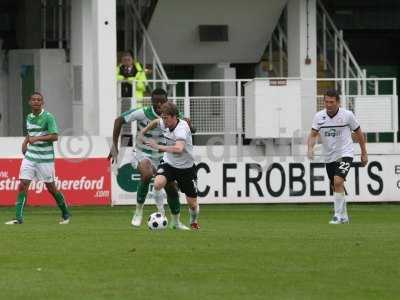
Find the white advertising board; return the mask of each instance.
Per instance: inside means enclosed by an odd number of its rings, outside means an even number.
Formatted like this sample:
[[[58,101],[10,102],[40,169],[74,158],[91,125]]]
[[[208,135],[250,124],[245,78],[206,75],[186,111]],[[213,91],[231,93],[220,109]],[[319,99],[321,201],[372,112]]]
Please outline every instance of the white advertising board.
[[[303,160],[290,157],[283,157],[274,159],[262,157],[246,157],[227,159],[212,159],[198,153],[204,154],[200,147],[196,147],[198,156],[198,186],[200,203],[297,203],[330,202],[332,198],[324,162],[311,162],[304,157]],[[347,177],[346,186],[348,194],[347,200],[351,202],[375,202],[400,201],[400,155],[370,155],[367,167],[361,167],[357,156]],[[120,166],[120,171],[117,178],[114,173],[112,184],[113,188],[113,204],[135,204],[136,200],[135,188],[140,177],[138,173],[130,166],[128,157],[130,152],[128,152],[124,161]],[[184,203],[184,197],[181,197],[181,202]]]

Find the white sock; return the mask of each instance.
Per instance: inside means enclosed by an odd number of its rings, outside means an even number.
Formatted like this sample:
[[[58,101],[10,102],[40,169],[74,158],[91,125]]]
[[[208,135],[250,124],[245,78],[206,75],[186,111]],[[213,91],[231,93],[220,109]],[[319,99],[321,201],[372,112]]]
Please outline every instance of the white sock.
[[[343,195],[343,201],[344,199],[343,203],[342,214],[342,218],[346,219],[347,221],[349,217],[348,218],[347,207],[347,203],[346,198],[344,192]]]
[[[154,189],[153,192],[153,198],[155,202],[157,208],[159,212],[165,215],[165,213],[163,201],[163,196],[161,190],[158,190]]]
[[[335,217],[347,219],[348,218],[347,213],[346,203],[344,193],[336,193],[335,191],[334,195],[335,199],[334,201]]]
[[[171,219],[173,224],[179,224],[180,220],[179,221],[180,217],[180,214],[179,213],[177,214],[171,214]]]
[[[198,203],[194,210],[193,209],[189,207],[190,224],[194,223],[198,223],[198,217],[200,209],[199,205]]]
[[[137,203],[136,206],[135,214],[139,215],[143,214],[143,211],[144,203]]]

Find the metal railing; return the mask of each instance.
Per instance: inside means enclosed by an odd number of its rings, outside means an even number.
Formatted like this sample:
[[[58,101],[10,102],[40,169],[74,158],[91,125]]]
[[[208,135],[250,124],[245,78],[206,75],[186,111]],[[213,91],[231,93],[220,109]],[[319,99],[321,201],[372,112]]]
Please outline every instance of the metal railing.
[[[41,0],[41,28],[42,44],[42,48],[57,48],[61,49],[63,48],[68,50],[70,49],[71,31],[70,33],[71,7],[71,0]]]
[[[361,69],[343,38],[343,31],[338,30],[322,3],[318,0],[317,5],[317,51],[323,65],[324,71],[329,71],[326,77],[343,78],[366,78],[366,69]],[[286,77],[288,74],[287,35],[285,25],[287,21],[286,8],[282,14],[276,26],[271,35],[271,37],[266,49],[269,72],[274,76],[279,77]],[[337,89],[341,86],[335,86]]]
[[[151,64],[152,68],[152,76],[153,88],[155,88],[155,84],[158,79],[162,80],[162,84],[168,83],[169,81],[167,74],[158,55],[153,43],[141,18],[141,10],[147,7],[142,5],[146,2],[138,0],[125,0],[125,9],[126,13],[124,27],[125,25],[125,50],[132,49],[133,53],[135,59],[140,61],[143,66],[149,65],[147,59],[150,51],[152,58]]]
[[[325,71],[329,70],[334,78],[366,78],[366,73],[365,69],[361,69],[343,38],[343,31],[337,28],[320,0],[317,0],[317,27],[319,27],[317,40],[319,45],[318,50],[322,59],[323,67]]]
[[[287,42],[287,36],[284,25],[286,21],[286,12],[284,11],[278,21],[278,23],[273,31],[269,42],[266,49],[268,65],[268,70],[273,76],[280,77],[285,77],[288,75],[288,71]]]
[[[237,136],[238,145],[242,143],[243,136],[245,132],[244,121],[246,117],[245,105],[246,97],[244,93],[244,84],[252,80],[250,79],[237,80],[233,79],[223,79],[209,80],[184,80],[164,82],[169,92],[169,99],[176,103],[178,107],[185,117],[189,117],[197,130],[196,134],[201,135],[221,135],[225,134]],[[380,103],[385,104],[390,111],[390,126],[389,130],[383,130],[379,131],[379,126],[366,131],[375,133],[384,132],[389,132],[394,133],[398,132],[398,111],[396,82],[396,78],[326,78],[310,79],[288,78],[269,78],[264,81],[275,80],[297,80],[303,82],[313,80],[316,86],[318,82],[330,82],[343,87],[341,95],[341,106],[351,110],[357,114],[358,109],[357,104],[370,103],[369,110],[363,112],[370,115],[379,122],[387,124],[388,120],[381,116],[377,116],[371,107],[379,107]],[[228,90],[228,94],[211,95],[210,90],[211,84],[216,84],[229,89],[219,88],[220,91]],[[315,111],[323,109],[323,95],[316,95],[315,102]],[[184,85],[183,94],[177,94],[176,85]],[[132,107],[136,106],[134,97],[128,99],[129,103]],[[368,82],[373,82],[368,86],[373,86],[375,89],[364,89],[362,85],[368,85]],[[144,100],[145,105],[150,105],[150,97],[145,97]],[[118,105],[127,98],[118,97],[119,101]],[[395,133],[392,141],[397,142],[397,136]],[[159,83],[162,81],[158,80],[155,82]],[[368,118],[365,122],[369,122]]]

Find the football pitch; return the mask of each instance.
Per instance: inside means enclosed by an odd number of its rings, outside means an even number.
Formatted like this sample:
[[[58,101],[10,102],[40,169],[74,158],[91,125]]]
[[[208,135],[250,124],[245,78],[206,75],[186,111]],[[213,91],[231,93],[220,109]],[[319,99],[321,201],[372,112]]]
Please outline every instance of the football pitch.
[[[199,232],[186,232],[169,230],[152,232],[145,225],[136,230],[129,226],[133,207],[72,207],[72,223],[68,225],[57,225],[58,210],[54,208],[27,207],[25,224],[8,226],[0,224],[0,299],[204,299],[400,299],[400,205],[383,204],[379,205],[349,204],[349,210],[353,223],[346,225],[329,225],[331,205],[323,204],[307,205],[202,205],[200,223],[202,227]],[[14,208],[0,208],[0,219],[2,223],[14,215]],[[188,223],[186,206],[182,211],[182,220]],[[147,207],[145,212],[146,217],[153,211],[154,207]]]

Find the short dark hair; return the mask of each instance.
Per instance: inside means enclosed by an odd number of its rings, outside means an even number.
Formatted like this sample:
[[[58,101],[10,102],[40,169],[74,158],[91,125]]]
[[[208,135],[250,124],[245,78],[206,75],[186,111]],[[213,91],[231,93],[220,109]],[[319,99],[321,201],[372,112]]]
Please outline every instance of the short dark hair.
[[[39,92],[35,92],[37,91],[34,92],[30,95],[28,99],[30,100],[32,96],[37,95],[39,95],[43,101],[44,99],[43,95]]]
[[[129,56],[133,58],[133,53],[130,51],[126,51],[122,53],[121,58],[124,57]]]
[[[160,88],[157,88],[153,90],[151,94],[151,98],[153,98],[155,96],[164,96],[167,100],[168,96],[167,98],[168,95],[166,91],[164,89]]]
[[[331,97],[335,97],[336,101],[340,101],[340,97],[339,92],[335,89],[330,89],[326,90],[326,91],[324,95],[324,99],[325,97],[326,96]]]
[[[167,115],[171,116],[175,116],[177,117],[179,113],[178,110],[177,105],[172,102],[165,102],[161,107],[161,113]]]

